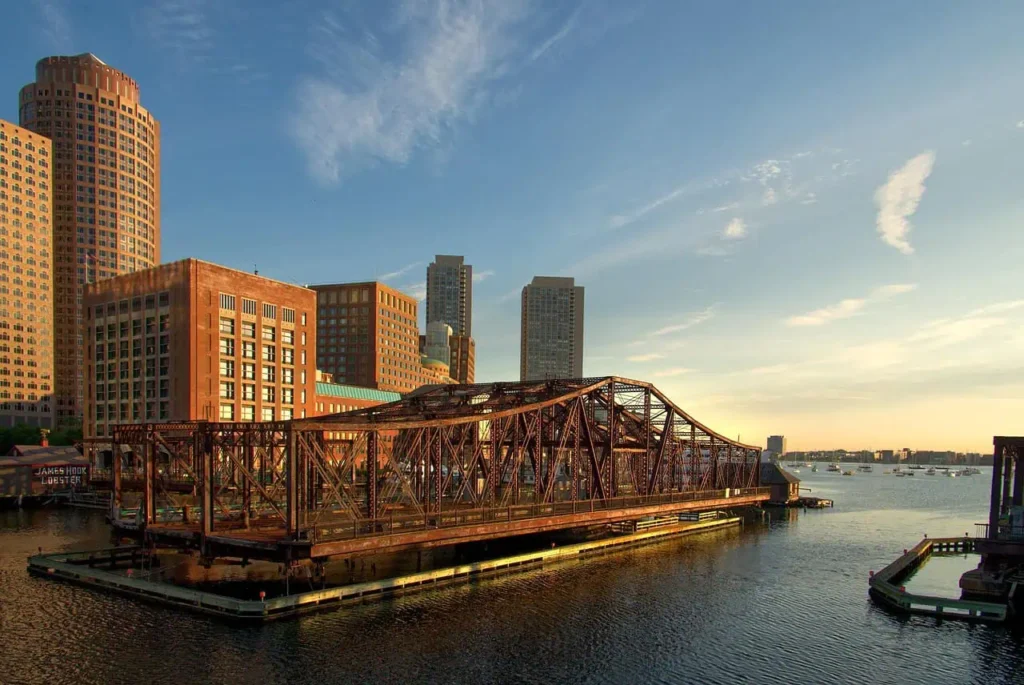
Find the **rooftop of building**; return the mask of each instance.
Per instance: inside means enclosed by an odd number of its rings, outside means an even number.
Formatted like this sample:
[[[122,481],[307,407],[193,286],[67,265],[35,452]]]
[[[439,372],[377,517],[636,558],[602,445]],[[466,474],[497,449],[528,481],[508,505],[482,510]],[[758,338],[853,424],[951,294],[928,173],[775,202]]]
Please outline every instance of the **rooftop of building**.
[[[775,463],[761,463],[761,484],[766,485],[791,484],[799,484],[801,481],[793,475],[789,473]]]
[[[575,287],[574,277],[534,276],[530,284],[528,285],[535,286],[558,287]]]
[[[172,262],[163,263],[149,268],[154,269],[170,268],[191,262],[255,278],[262,279],[267,281],[301,289],[309,289],[308,287],[300,284],[287,282],[272,278],[259,274],[257,270],[250,272],[230,267],[193,257],[188,257]],[[132,277],[149,270],[150,269],[143,269],[141,270],[124,274],[120,274],[111,278],[87,284],[87,286],[93,286],[121,278]]]
[[[401,399],[400,393],[364,387],[318,381],[316,385],[316,395],[328,396],[337,398],[379,402],[384,403],[397,401]]]
[[[84,456],[74,446],[14,445],[7,456],[0,457],[0,467],[45,465],[77,465],[88,464],[88,458]]]

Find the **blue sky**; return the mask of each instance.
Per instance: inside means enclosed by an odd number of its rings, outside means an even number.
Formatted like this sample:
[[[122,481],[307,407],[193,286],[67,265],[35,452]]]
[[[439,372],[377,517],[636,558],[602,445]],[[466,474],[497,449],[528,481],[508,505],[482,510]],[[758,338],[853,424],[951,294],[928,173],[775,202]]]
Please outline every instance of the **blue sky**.
[[[9,94],[0,117],[15,120],[18,88],[32,80],[36,58],[89,51],[138,80],[144,105],[162,121],[162,253],[165,261],[192,256],[298,283],[381,278],[412,293],[421,292],[426,264],[435,253],[465,254],[476,271],[474,324],[480,381],[518,377],[518,290],[535,275],[573,275],[587,290],[585,374],[651,379],[700,420],[751,443],[783,431],[794,448],[830,447],[990,449],[992,435],[1024,431],[1024,237],[1024,92],[1018,86],[1024,63],[1019,36],[1024,4],[921,3],[721,2],[715,3],[509,0],[374,2],[336,0],[113,0],[99,4],[54,0],[24,0],[4,9],[0,90]]]

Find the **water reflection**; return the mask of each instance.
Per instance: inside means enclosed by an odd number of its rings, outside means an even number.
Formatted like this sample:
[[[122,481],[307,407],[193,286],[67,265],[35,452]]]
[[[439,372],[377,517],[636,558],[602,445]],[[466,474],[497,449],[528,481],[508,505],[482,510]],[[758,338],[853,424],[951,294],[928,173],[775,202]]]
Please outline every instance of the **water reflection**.
[[[836,510],[779,512],[768,524],[673,541],[562,565],[445,588],[257,628],[240,628],[181,613],[28,577],[23,560],[37,549],[88,549],[108,542],[103,516],[77,512],[5,512],[0,515],[0,630],[12,639],[0,640],[0,681],[53,683],[180,682],[326,683],[331,682],[542,682],[815,683],[819,682],[928,683],[1013,682],[1020,667],[1021,635],[1009,629],[922,618],[902,619],[878,610],[867,600],[866,578],[927,533],[932,536],[959,535],[984,517],[987,479],[887,478],[880,473],[843,478],[821,474],[801,474],[815,495],[836,499]],[[936,565],[932,582],[941,585],[951,573]]]

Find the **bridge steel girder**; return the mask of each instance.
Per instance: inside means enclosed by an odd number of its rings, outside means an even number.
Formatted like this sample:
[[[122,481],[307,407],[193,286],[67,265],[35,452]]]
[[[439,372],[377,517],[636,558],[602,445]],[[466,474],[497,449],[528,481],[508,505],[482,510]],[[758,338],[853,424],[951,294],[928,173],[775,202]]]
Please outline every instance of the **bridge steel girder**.
[[[566,508],[574,512],[610,511],[628,500],[633,507],[720,492],[759,487],[760,447],[735,442],[699,423],[649,383],[616,377],[425,387],[396,402],[334,415],[284,422],[250,423],[195,422],[115,426],[115,501],[118,507],[133,489],[142,492],[144,505],[132,524],[117,510],[115,518],[145,539],[148,529],[198,536],[200,550],[216,549],[217,540],[233,539],[256,548],[269,538],[282,545],[302,543],[327,549],[338,539],[396,534],[397,526],[431,528],[478,516],[493,529],[496,515],[508,516],[509,532],[523,527],[511,523],[524,506]]]

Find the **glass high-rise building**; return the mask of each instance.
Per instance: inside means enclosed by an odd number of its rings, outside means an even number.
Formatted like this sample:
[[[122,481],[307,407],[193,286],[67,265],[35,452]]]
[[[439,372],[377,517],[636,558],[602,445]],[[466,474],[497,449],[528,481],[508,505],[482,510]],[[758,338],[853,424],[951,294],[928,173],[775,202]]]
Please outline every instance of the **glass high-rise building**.
[[[573,278],[553,277],[535,277],[531,283],[523,288],[521,322],[521,366],[520,379],[526,381],[559,378],[578,378],[583,377],[584,287],[575,285]]]
[[[436,255],[435,260],[427,267],[426,294],[426,325],[440,321],[451,327],[453,335],[471,337],[472,333],[472,266],[465,264],[463,256],[443,255]]]
[[[53,140],[53,212],[55,421],[60,424],[82,416],[84,380],[82,310],[83,285],[150,267],[160,262],[160,123],[141,105],[139,86],[133,79],[89,53],[79,55],[47,57],[36,63],[36,80],[21,89],[19,101],[19,125]]]

